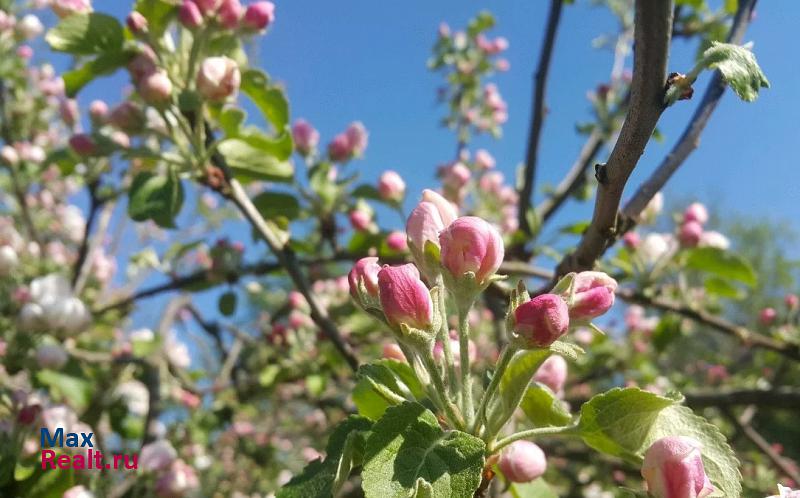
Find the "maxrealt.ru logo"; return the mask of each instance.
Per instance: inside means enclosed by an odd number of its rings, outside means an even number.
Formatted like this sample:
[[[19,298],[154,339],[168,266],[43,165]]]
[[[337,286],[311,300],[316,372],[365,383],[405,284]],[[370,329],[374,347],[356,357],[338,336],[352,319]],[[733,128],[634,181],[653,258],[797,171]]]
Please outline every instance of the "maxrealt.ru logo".
[[[65,432],[63,428],[58,428],[51,434],[48,428],[41,428],[41,469],[124,469],[133,470],[138,468],[138,454],[128,455],[114,454],[111,462],[104,462],[104,455],[101,451],[94,449],[93,433],[83,433]],[[84,450],[79,453],[73,454],[57,453],[54,448],[80,448]]]

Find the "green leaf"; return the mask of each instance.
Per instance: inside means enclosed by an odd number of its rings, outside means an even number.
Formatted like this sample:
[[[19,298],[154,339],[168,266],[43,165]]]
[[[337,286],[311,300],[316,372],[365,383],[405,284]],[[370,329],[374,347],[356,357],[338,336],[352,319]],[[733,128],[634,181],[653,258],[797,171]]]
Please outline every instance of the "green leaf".
[[[53,50],[79,55],[90,55],[111,52],[117,53],[121,51],[124,39],[124,32],[122,26],[114,17],[99,13],[90,13],[88,14],[73,14],[63,19],[53,28],[48,32],[45,38]]]
[[[174,221],[181,209],[184,198],[183,186],[175,171],[171,169],[168,174],[156,174],[149,172],[140,172],[134,179],[130,188],[129,195],[128,214],[135,221],[143,221],[151,219],[159,226],[163,228],[175,228]]]
[[[102,54],[75,69],[65,72],[63,75],[66,95],[73,98],[82,88],[95,79],[100,76],[111,74],[121,67],[125,66],[132,57],[132,53],[127,51],[111,51]]]
[[[743,299],[746,295],[742,290],[726,280],[715,277],[710,277],[705,280],[704,285],[705,291],[711,295],[738,300]]]
[[[498,389],[498,395],[493,397],[492,403],[487,407],[486,418],[487,433],[495,434],[508,420],[517,408],[535,373],[541,365],[552,353],[550,349],[532,349],[517,352],[510,361],[500,381]]]
[[[745,47],[726,43],[712,42],[711,47],[704,52],[704,59],[707,67],[719,70],[724,80],[742,100],[750,102],[757,99],[760,88],[769,88],[770,84],[765,75],[760,68],[752,51]]]
[[[537,427],[555,426],[558,427],[567,425],[572,421],[572,416],[564,404],[547,386],[535,382],[526,390],[520,405],[521,408],[531,422]]]
[[[133,9],[143,15],[148,20],[148,29],[152,36],[156,38],[160,37],[166,29],[171,19],[176,13],[178,9],[176,5],[163,0],[137,0]]]
[[[365,464],[362,471],[362,485],[366,498],[408,498],[417,497],[434,498],[471,497],[480,483],[484,460],[485,445],[483,441],[471,435],[458,431],[443,431],[434,414],[418,403],[407,402],[397,406],[388,408],[382,418],[376,422],[366,444]]]
[[[268,76],[262,71],[255,69],[248,69],[242,72],[241,83],[241,91],[247,95],[256,105],[268,121],[279,131],[283,131],[287,126],[289,122],[289,114],[288,103],[282,90],[277,87],[270,85]]]
[[[531,482],[525,483],[512,483],[509,489],[512,498],[558,498],[558,496],[542,477]]]
[[[329,498],[337,494],[341,486],[346,480],[351,470],[363,461],[365,442],[372,423],[363,417],[351,416],[338,425],[330,437],[326,450],[326,458],[322,460],[316,460],[310,463],[301,473],[290,480],[277,494],[276,498]]]
[[[248,129],[241,131],[237,136],[255,148],[282,161],[289,159],[293,150],[293,144],[290,132],[284,132],[273,138],[261,132],[253,127],[248,127]]]
[[[223,140],[218,147],[219,152],[225,157],[227,163],[234,175],[241,181],[256,180],[262,180],[284,182],[290,182],[295,172],[293,166],[290,162],[282,161],[271,155],[266,154],[246,141],[238,138]]]
[[[413,371],[407,363],[385,359],[360,366],[356,376],[357,382],[352,394],[354,403],[360,414],[373,420],[379,419],[388,407],[399,404],[403,399],[410,400],[420,400],[425,397],[424,390]]]
[[[583,234],[590,225],[590,222],[586,221],[583,221],[562,227],[559,231],[565,234],[570,234],[579,235]]]
[[[236,310],[237,302],[237,295],[234,291],[229,291],[224,293],[219,297],[218,304],[218,308],[221,314],[225,316],[230,316],[234,314]]]
[[[383,201],[383,200],[378,190],[375,186],[368,184],[363,184],[358,186],[352,191],[351,195],[356,198],[362,198],[374,200],[379,201]]]
[[[281,192],[262,192],[252,199],[253,203],[256,207],[261,215],[266,219],[270,219],[279,217],[283,217],[289,220],[297,219],[300,215],[300,206],[299,202],[292,194]]]
[[[701,247],[688,250],[684,257],[685,266],[688,268],[712,274],[721,278],[739,281],[751,287],[757,284],[757,275],[747,260],[736,254],[722,249],[711,247]]]
[[[66,401],[79,412],[84,410],[90,401],[93,391],[92,386],[88,381],[62,373],[50,370],[42,370],[36,373],[36,379],[41,383],[49,387],[58,401]]]
[[[45,159],[44,164],[50,165],[51,164],[56,164],[61,174],[65,176],[73,173],[77,165],[80,164],[81,160],[72,150],[70,147],[61,148],[53,150]]]

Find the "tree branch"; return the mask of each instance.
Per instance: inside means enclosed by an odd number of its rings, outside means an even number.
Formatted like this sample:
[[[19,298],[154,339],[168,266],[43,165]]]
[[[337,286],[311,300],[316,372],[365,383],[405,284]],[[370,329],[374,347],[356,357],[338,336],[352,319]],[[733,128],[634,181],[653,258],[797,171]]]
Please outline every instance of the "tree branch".
[[[770,459],[778,470],[791,479],[796,482],[800,482],[800,473],[794,465],[787,459],[783,457],[773,449],[772,445],[749,423],[745,423],[738,417],[729,410],[723,410],[723,412],[739,431],[747,437],[756,447]]]
[[[663,99],[665,88],[667,63],[672,25],[673,2],[669,0],[637,0],[636,5],[634,37],[634,68],[629,109],[618,139],[606,164],[599,167],[597,173],[599,184],[592,221],[574,252],[566,256],[557,267],[556,276],[592,268],[595,262],[615,239],[617,231],[617,212],[625,185],[643,152],[663,110]]]
[[[702,99],[691,119],[678,141],[654,172],[638,189],[634,195],[626,204],[622,212],[625,224],[624,230],[630,229],[637,221],[642,212],[656,193],[660,191],[675,172],[699,145],[701,135],[724,93],[726,86],[720,75],[719,71],[715,71]],[[738,10],[735,16],[727,39],[728,43],[740,44],[755,8],[756,0],[740,0]]]
[[[539,58],[538,66],[535,74],[534,93],[532,104],[531,121],[528,138],[523,184],[520,190],[520,197],[518,213],[519,227],[529,238],[532,234],[532,228],[528,222],[527,213],[531,205],[535,182],[535,175],[538,157],[538,148],[544,119],[547,111],[545,107],[545,96],[547,79],[549,68],[563,4],[563,0],[551,0],[550,7],[545,35]]]
[[[754,404],[763,407],[772,407],[786,409],[800,409],[800,389],[792,387],[778,387],[773,389],[742,389],[738,390],[726,389],[716,389],[712,391],[701,391],[685,394],[686,404],[694,408],[713,407],[723,407]]]

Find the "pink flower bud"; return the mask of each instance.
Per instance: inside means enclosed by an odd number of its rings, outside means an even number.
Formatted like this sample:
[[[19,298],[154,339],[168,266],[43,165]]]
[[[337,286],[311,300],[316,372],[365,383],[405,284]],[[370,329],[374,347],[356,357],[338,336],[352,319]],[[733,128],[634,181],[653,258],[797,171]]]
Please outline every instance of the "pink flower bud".
[[[202,62],[196,81],[197,88],[201,95],[209,100],[218,102],[223,101],[229,97],[234,96],[238,91],[241,80],[241,75],[237,63],[233,60],[227,57],[209,57]]]
[[[65,99],[60,102],[60,115],[65,124],[70,127],[74,127],[79,117],[79,111],[77,101],[73,99]]]
[[[203,15],[195,2],[191,0],[184,0],[179,9],[178,16],[180,23],[186,28],[191,30],[200,27],[203,23]]]
[[[265,29],[275,21],[275,6],[272,2],[266,1],[260,1],[249,5],[244,15],[242,23],[245,28],[256,31],[260,31]]]
[[[364,125],[359,120],[350,124],[344,132],[348,140],[352,154],[358,156],[362,155],[367,146],[368,140],[368,133]]]
[[[221,0],[192,0],[196,5],[201,13],[205,16],[210,16],[214,15],[220,6]]]
[[[443,184],[454,190],[459,190],[467,185],[471,177],[471,171],[463,164],[458,162],[444,169],[442,177]]]
[[[483,170],[488,170],[494,168],[496,163],[494,159],[489,152],[484,149],[480,149],[475,152],[475,156],[474,160],[477,167]]]
[[[89,112],[90,118],[95,125],[100,125],[104,123],[108,115],[109,111],[108,105],[104,101],[100,100],[95,100],[90,103]]]
[[[623,242],[626,248],[631,249],[629,250],[634,250],[638,247],[641,242],[641,238],[637,232],[630,231],[624,234],[623,238]]]
[[[388,322],[396,327],[402,324],[415,328],[423,330],[430,328],[432,321],[433,304],[428,289],[421,280],[419,272],[412,263],[394,267],[386,265],[379,271],[378,278],[381,304]]]
[[[135,56],[127,65],[128,70],[134,83],[138,82],[143,78],[157,70],[156,60],[156,56],[152,49],[147,48]]]
[[[775,309],[770,307],[762,309],[759,315],[759,319],[761,323],[765,325],[769,325],[773,323],[777,316],[777,313]]]
[[[349,213],[349,219],[352,226],[354,230],[359,231],[365,231],[369,229],[372,222],[372,218],[370,213],[364,210],[359,209],[355,209]]]
[[[388,343],[383,346],[382,350],[382,354],[383,358],[396,360],[403,362],[408,362],[401,348],[397,344],[393,343]]]
[[[678,234],[678,238],[682,246],[687,247],[696,247],[700,242],[703,232],[703,227],[698,221],[686,221],[681,226]]]
[[[139,93],[144,101],[152,105],[158,105],[169,101],[171,97],[173,86],[170,79],[165,71],[160,70],[153,72],[139,80],[138,89]]]
[[[109,115],[108,122],[112,125],[130,134],[134,134],[140,132],[143,128],[145,124],[145,115],[141,108],[136,104],[130,101],[125,101],[114,108]]]
[[[148,21],[142,14],[137,11],[133,11],[126,17],[126,24],[130,31],[135,35],[139,35],[147,32],[148,28]]]
[[[92,11],[91,0],[52,0],[51,7],[58,17],[63,18],[73,14],[84,14]]]
[[[158,440],[144,445],[140,451],[138,463],[141,468],[146,471],[158,471],[166,469],[177,459],[177,453],[174,447],[167,440]]]
[[[69,145],[79,156],[86,157],[96,154],[96,145],[92,137],[86,134],[75,134],[69,140]]]
[[[352,155],[352,149],[348,137],[343,133],[335,136],[328,146],[328,154],[331,160],[335,162],[343,162],[350,159]]]
[[[387,245],[392,251],[402,252],[408,249],[407,237],[405,233],[400,231],[393,231],[388,234],[386,239]]]
[[[319,132],[309,123],[302,119],[298,119],[294,124],[292,128],[292,134],[296,149],[301,155],[306,156],[315,150],[319,141]]]
[[[503,58],[499,59],[495,62],[495,69],[500,72],[506,72],[510,70],[510,63],[508,59]]]
[[[23,59],[27,60],[32,58],[34,54],[33,48],[28,45],[20,45],[17,49],[16,54]]]
[[[519,306],[514,312],[515,325],[514,329],[517,335],[525,341],[530,347],[547,347],[562,336],[567,333],[569,326],[569,310],[566,303],[562,297],[554,294],[542,294]]]
[[[689,205],[686,209],[684,213],[683,219],[684,223],[690,222],[694,221],[702,225],[708,221],[709,217],[708,212],[705,206],[700,203],[696,202]]]
[[[533,376],[533,380],[549,387],[554,393],[558,394],[562,392],[567,377],[568,367],[566,360],[562,357],[558,355],[552,355],[546,359]]]
[[[155,486],[156,495],[162,498],[180,498],[199,487],[199,481],[194,469],[178,458],[171,465],[168,470],[159,477]]]
[[[573,300],[570,304],[569,309],[570,320],[579,321],[593,319],[606,313],[614,303],[617,284],[616,280],[602,272],[588,271],[579,273],[575,277],[573,284],[574,293]]]
[[[457,219],[440,233],[439,238],[441,249],[441,260],[442,264],[454,278],[461,278],[465,273],[470,272],[474,273],[477,282],[482,285],[497,271],[504,258],[504,247],[502,239],[497,229],[481,218],[470,216],[465,216]]]
[[[786,307],[793,310],[797,309],[800,305],[800,297],[794,294],[787,294],[784,299]]]
[[[547,466],[546,456],[539,446],[532,442],[525,440],[520,440],[514,442],[502,451],[498,463],[498,467],[503,474],[509,481],[520,483],[529,482],[542,476],[546,470]]]
[[[715,489],[705,472],[701,454],[701,444],[693,438],[681,436],[669,436],[658,440],[652,444],[645,454],[641,473],[647,484],[649,494],[655,498],[703,498],[713,493]]]
[[[37,37],[44,31],[44,27],[38,17],[32,14],[27,14],[20,19],[16,26],[17,31],[24,40],[30,40]]]
[[[401,202],[405,194],[406,186],[405,182],[397,172],[390,170],[388,170],[381,175],[378,184],[378,190],[382,199],[392,202]]]
[[[458,218],[458,213],[456,208],[452,203],[436,192],[429,189],[424,189],[422,195],[422,201],[432,203],[436,208],[445,227],[449,226],[454,221]]]
[[[351,270],[348,275],[348,280],[350,293],[353,298],[359,305],[363,305],[359,292],[359,288],[363,285],[366,290],[367,295],[377,300],[379,296],[378,274],[381,270],[377,257],[364,257],[357,261]]]
[[[226,29],[233,29],[237,28],[242,17],[243,13],[243,8],[238,0],[222,0],[222,3],[218,10],[219,21]]]

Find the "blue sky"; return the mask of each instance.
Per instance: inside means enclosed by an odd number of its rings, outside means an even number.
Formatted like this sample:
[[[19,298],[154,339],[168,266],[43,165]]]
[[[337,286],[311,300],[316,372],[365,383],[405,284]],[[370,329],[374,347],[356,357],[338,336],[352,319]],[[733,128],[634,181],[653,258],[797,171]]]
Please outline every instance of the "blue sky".
[[[435,90],[442,80],[427,70],[426,62],[441,20],[459,29],[480,10],[490,8],[499,23],[491,34],[506,36],[511,44],[507,54],[512,70],[494,79],[509,106],[509,119],[500,140],[481,139],[471,148],[486,147],[497,159],[498,166],[509,179],[524,156],[534,68],[538,57],[549,2],[541,0],[535,2],[409,1],[398,4],[363,0],[331,2],[301,0],[277,1],[277,19],[267,35],[251,46],[252,61],[285,86],[290,100],[292,118],[306,118],[320,130],[325,143],[354,119],[363,121],[371,133],[365,159],[354,164],[366,181],[373,181],[386,169],[395,169],[406,177],[409,189],[408,206],[417,200],[421,189],[435,185],[435,166],[452,158],[455,145],[453,134],[437,125],[444,110],[435,106]],[[800,2],[761,2],[745,40],[755,40],[755,54],[772,84],[755,103],[745,104],[728,91],[702,137],[700,147],[674,177],[665,190],[666,198],[699,199],[730,211],[790,222],[800,228],[800,183],[794,146],[800,142],[800,127],[797,120],[800,109],[800,65],[791,62],[790,49],[800,15]],[[585,138],[575,133],[575,124],[591,117],[586,91],[608,79],[613,53],[592,48],[592,40],[604,33],[616,33],[616,21],[605,8],[594,7],[586,0],[564,7],[549,83],[547,103],[550,109],[542,136],[538,184],[558,182],[576,156]],[[666,138],[663,143],[651,142],[631,179],[628,193],[650,173],[677,139],[700,98],[694,101],[682,102],[667,110],[658,126]],[[94,82],[80,97],[83,110],[92,99],[100,97],[113,102],[120,98],[127,79],[121,75]],[[686,71],[692,66],[695,45],[677,40],[670,58],[669,70]],[[554,221],[568,224],[591,216],[592,202],[568,205]],[[132,2],[97,2],[96,9],[123,17]],[[249,239],[249,232],[242,226],[226,230],[235,238]],[[156,316],[152,307],[138,316],[146,322]],[[695,86],[700,96],[709,76],[704,75]],[[395,214],[388,223],[399,223]]]

